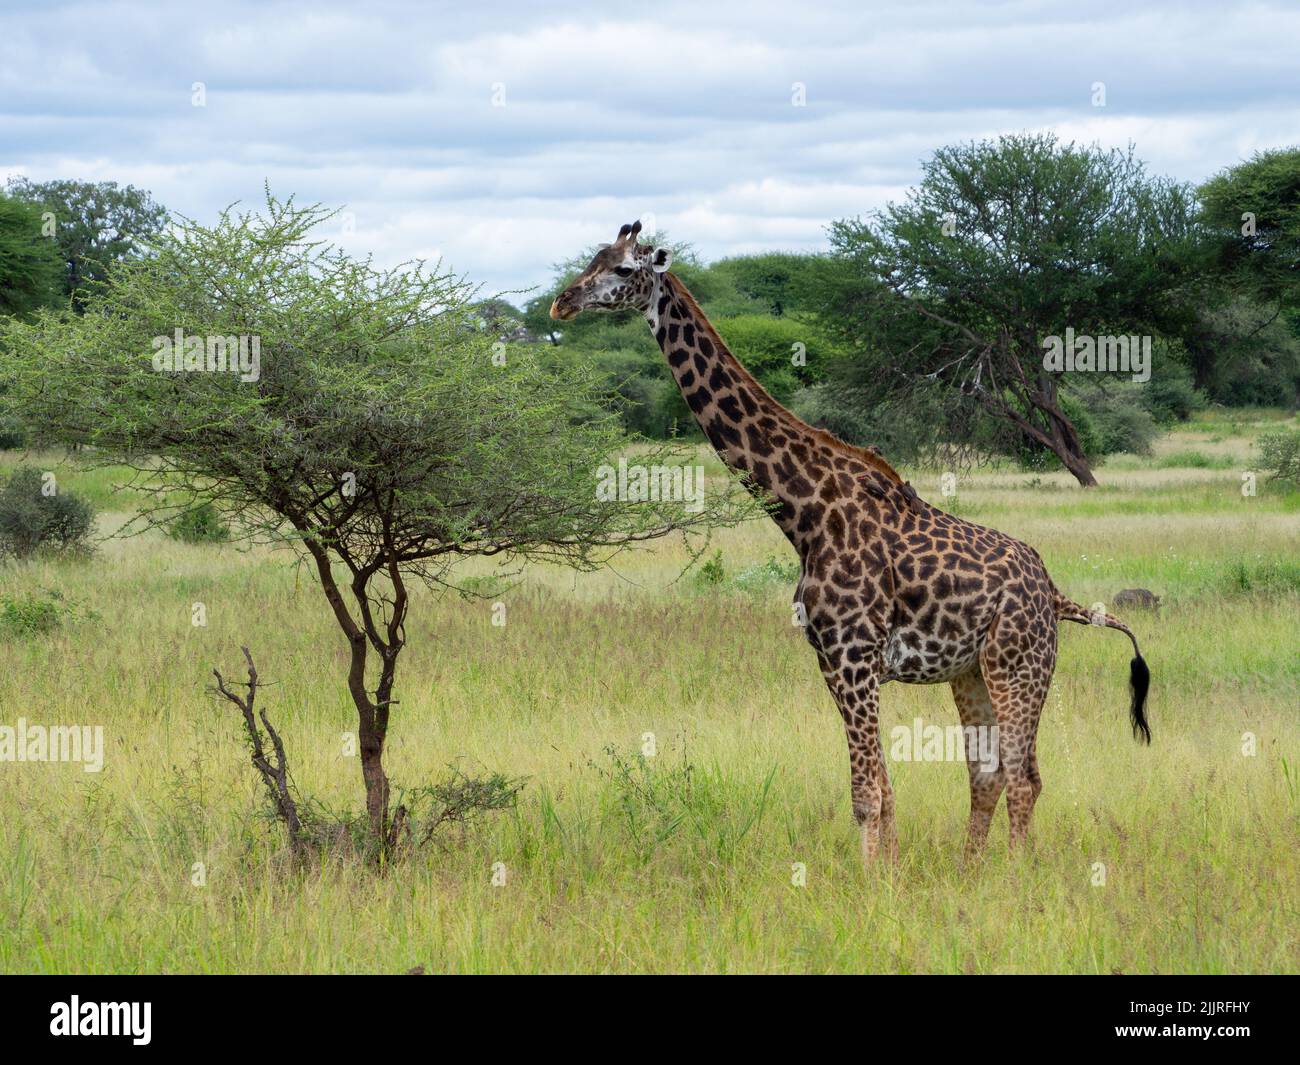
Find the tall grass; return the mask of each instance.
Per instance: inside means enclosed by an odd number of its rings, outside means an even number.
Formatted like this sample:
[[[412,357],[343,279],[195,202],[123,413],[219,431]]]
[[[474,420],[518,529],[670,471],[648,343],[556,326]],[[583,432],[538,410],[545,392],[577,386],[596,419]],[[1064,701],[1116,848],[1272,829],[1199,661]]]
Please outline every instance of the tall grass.
[[[355,727],[344,685],[346,651],[314,582],[283,553],[178,543],[156,533],[105,544],[98,564],[40,562],[0,570],[0,596],[54,588],[99,615],[5,645],[0,721],[102,724],[107,742],[102,774],[70,764],[0,763],[0,970],[45,972],[428,971],[1135,972],[1297,971],[1300,819],[1296,561],[1300,518],[1279,496],[1242,497],[1235,470],[1164,468],[1158,459],[1107,475],[1098,494],[1004,470],[961,482],[961,503],[1039,548],[1059,586],[1079,602],[1106,601],[1122,587],[1147,586],[1164,598],[1160,612],[1130,616],[1152,670],[1152,748],[1135,746],[1126,728],[1128,642],[1114,632],[1067,626],[1038,744],[1044,782],[1030,853],[1009,857],[1001,811],[983,862],[961,866],[968,794],[963,763],[894,762],[901,862],[864,874],[858,856],[841,723],[791,613],[790,551],[772,526],[756,522],[717,537],[723,580],[677,580],[688,558],[667,542],[620,561],[616,571],[580,576],[540,565],[506,581],[481,564],[471,571],[507,605],[507,625],[492,625],[492,601],[420,596],[411,615],[388,759],[395,783],[417,789],[458,763],[529,779],[515,809],[380,874],[342,852],[297,869],[266,818],[233,712],[206,691],[213,665],[236,671],[243,642],[258,656],[267,707],[287,743],[299,788],[340,809],[359,805],[359,769],[344,736]],[[886,686],[883,727],[957,720],[947,688]],[[912,473],[921,494],[943,503],[926,470]],[[205,604],[207,625],[191,625],[194,602]]]

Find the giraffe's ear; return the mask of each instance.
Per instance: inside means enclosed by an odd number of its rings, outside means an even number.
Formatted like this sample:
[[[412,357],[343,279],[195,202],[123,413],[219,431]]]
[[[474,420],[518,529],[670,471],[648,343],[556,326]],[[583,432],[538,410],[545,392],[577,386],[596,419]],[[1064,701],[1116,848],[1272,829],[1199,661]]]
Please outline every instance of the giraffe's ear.
[[[658,273],[666,272],[671,266],[673,258],[673,253],[669,248],[663,247],[658,247],[651,253],[650,264],[653,270]]]

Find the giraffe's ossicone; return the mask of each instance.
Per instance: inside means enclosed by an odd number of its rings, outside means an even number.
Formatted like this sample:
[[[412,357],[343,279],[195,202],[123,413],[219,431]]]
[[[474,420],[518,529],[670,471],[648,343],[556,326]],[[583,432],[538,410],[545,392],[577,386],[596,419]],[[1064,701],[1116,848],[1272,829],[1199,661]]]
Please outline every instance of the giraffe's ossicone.
[[[996,735],[996,759],[978,757],[974,743],[968,749],[971,805],[967,851],[982,849],[999,796],[1006,792],[1012,846],[1024,840],[1041,784],[1035,749],[1037,726],[1056,662],[1058,621],[1069,621],[1120,629],[1133,641],[1131,721],[1134,735],[1151,740],[1144,707],[1150,678],[1131,629],[1109,614],[1090,612],[1059,593],[1036,550],[1010,536],[949,515],[922,500],[884,459],[803,422],[771,397],[730,352],[681,281],[671,273],[672,251],[638,243],[640,222],[624,227],[554,301],[550,317],[565,321],[585,310],[635,309],[644,315],[697,422],[724,462],[777,502],[772,515],[800,556],[803,571],[795,593],[805,631],[843,719],[849,746],[853,813],[861,828],[864,858],[897,855],[893,799],[879,731],[879,689],[885,682],[950,683],[962,725]]]

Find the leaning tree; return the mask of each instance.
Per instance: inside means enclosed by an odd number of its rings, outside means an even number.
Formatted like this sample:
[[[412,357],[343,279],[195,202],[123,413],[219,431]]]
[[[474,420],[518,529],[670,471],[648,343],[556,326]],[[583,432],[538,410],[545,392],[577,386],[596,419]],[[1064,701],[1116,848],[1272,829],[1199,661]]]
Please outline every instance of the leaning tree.
[[[903,202],[890,205],[870,219],[842,220],[831,225],[831,249],[812,297],[824,325],[856,352],[840,366],[842,394],[899,412],[908,420],[942,417],[933,442],[953,442],[974,425],[1003,427],[1055,454],[1083,486],[1096,484],[1084,447],[1062,399],[1062,386],[1096,387],[1098,375],[1061,373],[1045,363],[1044,341],[1072,329],[1079,335],[1161,335],[1185,314],[1205,267],[1189,189],[1148,175],[1132,153],[1060,144],[1051,134],[1028,134],[941,148],[924,164],[922,180]]]
[[[3,341],[13,352],[4,372],[11,399],[39,441],[82,444],[96,460],[126,463],[138,471],[146,524],[171,520],[182,510],[214,503],[251,537],[294,546],[309,561],[349,650],[347,686],[358,715],[358,741],[370,830],[381,851],[394,842],[383,753],[395,697],[399,656],[407,643],[412,580],[454,588],[453,562],[468,555],[552,559],[581,568],[599,565],[612,553],[639,541],[735,521],[746,506],[728,481],[700,509],[669,500],[619,500],[598,492],[599,469],[629,444],[610,416],[592,417],[593,378],[580,364],[545,368],[524,348],[507,348],[481,327],[470,284],[419,262],[387,271],[351,259],[310,235],[330,212],[268,195],[264,213],[225,211],[211,228],[179,218],[143,257],[117,261],[80,316],[48,313],[28,324],[8,323]],[[684,461],[673,449],[645,447],[636,460],[650,468]]]

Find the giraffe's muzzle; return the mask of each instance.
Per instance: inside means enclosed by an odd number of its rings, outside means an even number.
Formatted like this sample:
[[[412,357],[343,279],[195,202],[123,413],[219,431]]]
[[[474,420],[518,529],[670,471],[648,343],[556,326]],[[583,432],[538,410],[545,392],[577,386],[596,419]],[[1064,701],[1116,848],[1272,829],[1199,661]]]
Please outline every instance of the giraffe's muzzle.
[[[562,294],[553,301],[549,311],[550,319],[566,321],[571,319],[577,315],[579,309],[566,300],[566,294]]]

